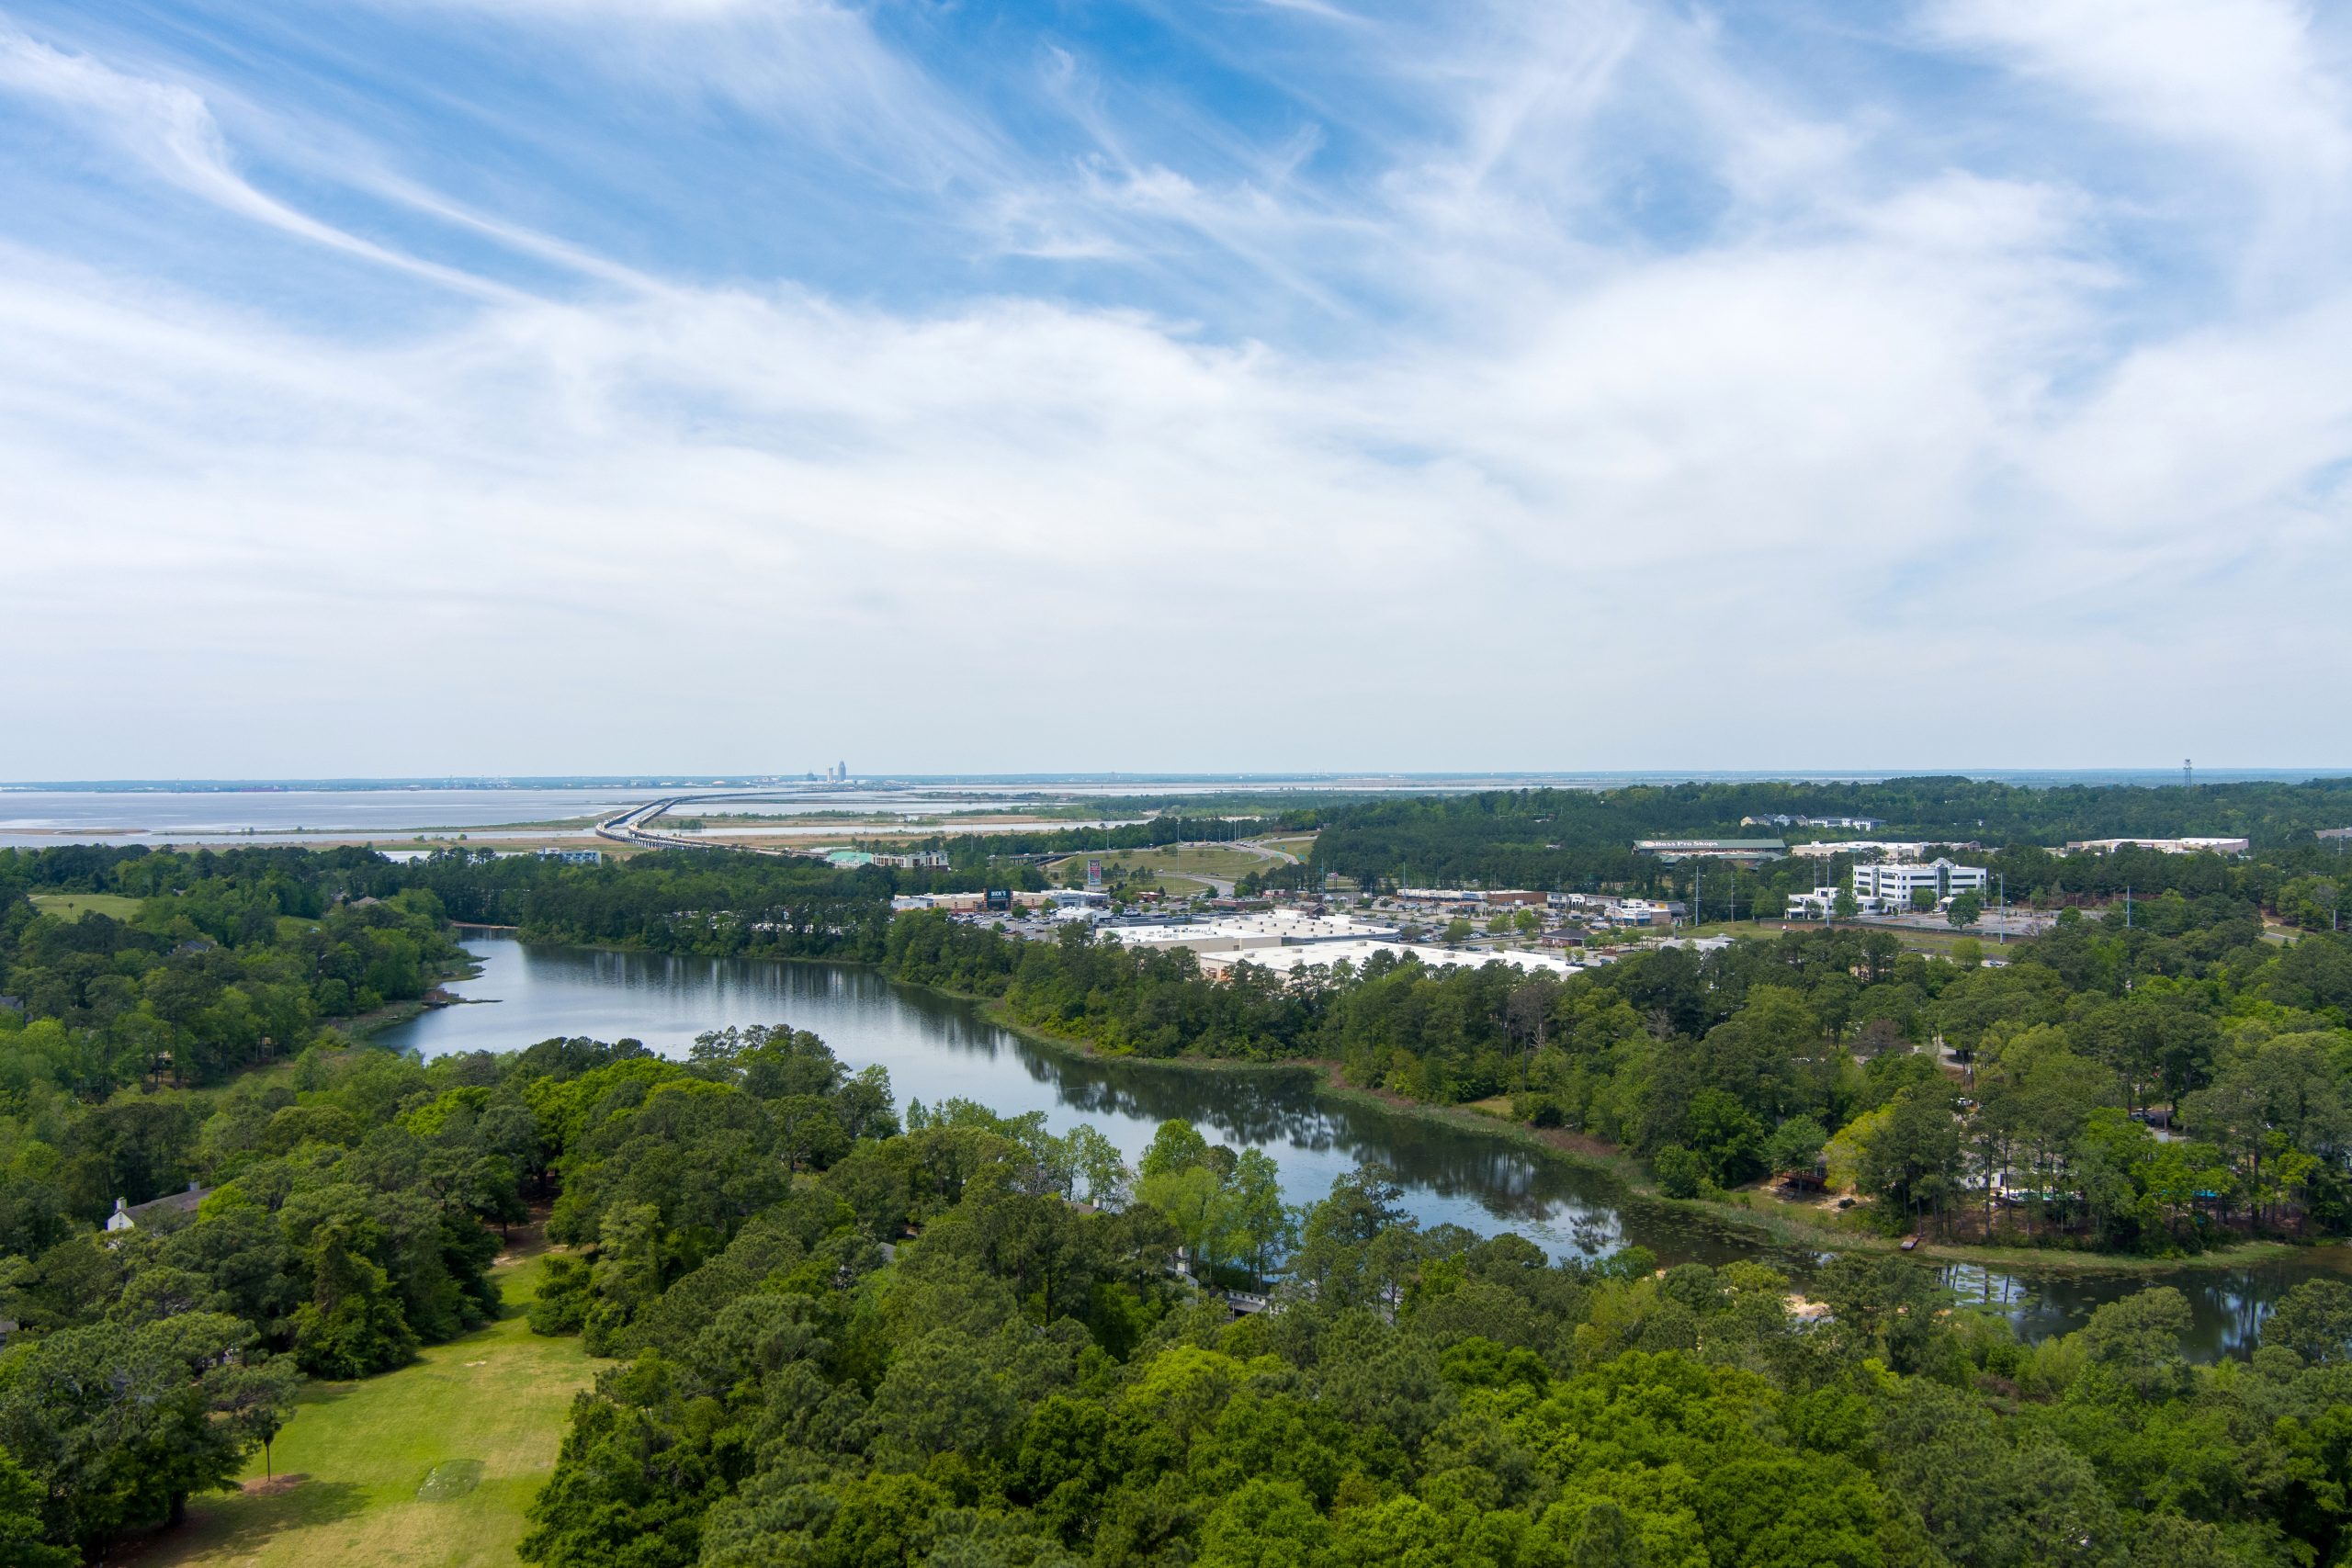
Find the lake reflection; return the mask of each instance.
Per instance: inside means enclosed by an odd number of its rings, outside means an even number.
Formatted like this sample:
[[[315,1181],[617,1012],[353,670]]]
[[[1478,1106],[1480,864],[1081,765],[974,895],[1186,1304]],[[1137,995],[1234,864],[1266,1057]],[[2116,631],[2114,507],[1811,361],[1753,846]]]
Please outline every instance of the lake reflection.
[[[1407,1207],[1424,1225],[1454,1224],[1486,1235],[1513,1230],[1557,1258],[1602,1256],[1636,1242],[1668,1263],[1755,1258],[1800,1271],[1810,1260],[1747,1232],[1634,1198],[1605,1172],[1538,1156],[1505,1139],[1373,1104],[1326,1097],[1314,1075],[1295,1067],[1221,1070],[1099,1059],[1043,1048],[989,1022],[976,1004],[892,982],[857,966],[527,947],[511,939],[480,936],[465,942],[483,972],[448,988],[482,1003],[433,1010],[381,1037],[429,1057],[463,1050],[513,1051],[550,1036],[633,1037],[667,1055],[681,1055],[696,1033],[731,1024],[786,1023],[819,1033],[853,1069],[877,1063],[888,1071],[900,1103],[966,1097],[1005,1115],[1038,1111],[1055,1132],[1091,1122],[1135,1161],[1161,1121],[1183,1117],[1233,1145],[1262,1147],[1279,1163],[1286,1201],[1309,1204],[1355,1165],[1375,1160],[1397,1173]],[[2251,1269],[2170,1271],[2160,1279],[2185,1291],[2197,1313],[2193,1349],[2203,1359],[2248,1346],[2269,1303],[2300,1280],[2342,1268],[2343,1248]],[[2030,1338],[2077,1325],[2096,1305],[2157,1280],[2147,1276],[2016,1276],[1962,1266],[1947,1272],[1963,1300],[2000,1307]]]

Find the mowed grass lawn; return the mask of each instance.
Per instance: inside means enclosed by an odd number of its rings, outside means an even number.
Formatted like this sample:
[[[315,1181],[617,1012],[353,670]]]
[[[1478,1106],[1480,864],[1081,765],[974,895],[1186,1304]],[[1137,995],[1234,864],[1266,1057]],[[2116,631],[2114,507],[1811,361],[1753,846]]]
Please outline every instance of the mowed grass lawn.
[[[577,1337],[546,1338],[531,1335],[523,1317],[544,1263],[535,1253],[496,1270],[507,1304],[502,1320],[458,1341],[424,1350],[416,1364],[352,1384],[313,1382],[273,1449],[277,1485],[264,1487],[259,1455],[248,1472],[249,1490],[195,1498],[183,1527],[157,1538],[133,1559],[144,1568],[219,1565],[437,1568],[512,1563],[526,1529],[526,1509],[553,1467],[573,1393],[590,1383],[599,1363],[586,1357]]]
[[[79,920],[85,913],[100,913],[119,920],[132,920],[140,912],[142,902],[140,898],[119,895],[74,893],[41,893],[29,896],[38,911],[69,920]]]

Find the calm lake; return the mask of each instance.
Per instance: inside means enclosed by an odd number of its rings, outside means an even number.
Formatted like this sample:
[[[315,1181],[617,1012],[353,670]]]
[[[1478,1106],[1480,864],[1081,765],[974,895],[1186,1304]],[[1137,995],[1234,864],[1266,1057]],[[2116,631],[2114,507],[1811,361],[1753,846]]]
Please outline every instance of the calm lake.
[[[847,965],[689,958],[526,946],[510,939],[480,936],[465,943],[482,973],[447,987],[472,1004],[433,1010],[379,1038],[428,1057],[458,1051],[512,1051],[550,1036],[632,1037],[664,1054],[680,1054],[697,1033],[729,1024],[786,1023],[819,1033],[853,1069],[877,1063],[888,1070],[900,1104],[964,1097],[1008,1115],[1039,1110],[1055,1131],[1090,1122],[1135,1160],[1163,1119],[1184,1117],[1221,1142],[1264,1148],[1280,1165],[1288,1201],[1306,1204],[1327,1194],[1334,1179],[1367,1159],[1396,1171],[1408,1209],[1425,1226],[1450,1223],[1481,1234],[1519,1233],[1556,1257],[1597,1257],[1637,1242],[1668,1263],[1756,1258],[1800,1272],[1815,1259],[1746,1231],[1634,1198],[1606,1173],[1542,1156],[1503,1138],[1323,1095],[1314,1076],[1294,1068],[1223,1071],[1092,1059],[1041,1048],[989,1022],[977,1006]],[[2193,1352],[2208,1359],[2247,1347],[2270,1302],[2299,1280],[2348,1269],[2344,1247],[2328,1247],[2256,1268],[2171,1270],[2163,1275],[2018,1275],[1956,1268],[1951,1278],[1969,1299],[1998,1303],[2030,1338],[2075,1326],[2098,1303],[2157,1280],[2184,1291],[2197,1311]]]

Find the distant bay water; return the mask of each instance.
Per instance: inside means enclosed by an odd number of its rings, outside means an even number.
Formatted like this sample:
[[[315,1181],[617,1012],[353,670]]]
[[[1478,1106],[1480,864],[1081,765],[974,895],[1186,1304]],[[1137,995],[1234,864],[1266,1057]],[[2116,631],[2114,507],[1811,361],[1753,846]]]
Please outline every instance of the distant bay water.
[[[646,791],[599,789],[322,789],[179,790],[159,788],[92,790],[0,789],[0,844],[36,848],[63,843],[209,843],[294,840],[314,836],[400,836],[429,830],[570,820],[615,810],[648,798]]]
[[[400,838],[438,830],[469,831],[579,820],[670,794],[691,795],[744,790],[742,780],[374,781],[93,782],[74,784],[0,784],[0,846],[39,847],[64,843],[149,843],[299,842],[314,839]],[[1864,783],[1901,775],[1893,771],[1848,770],[1792,773],[1634,771],[1549,773],[1259,775],[1240,774],[922,776],[835,786],[814,781],[765,785],[769,798],[712,801],[711,811],[784,818],[839,811],[896,816],[940,816],[1001,804],[1077,801],[1112,796],[1263,793],[1272,806],[1288,794],[1428,794],[1530,787],[1593,789],[1680,783]],[[2178,784],[2177,768],[2093,770],[1942,770],[1973,777],[2035,786]],[[2292,782],[2352,773],[2352,769],[2198,769],[2197,783]]]

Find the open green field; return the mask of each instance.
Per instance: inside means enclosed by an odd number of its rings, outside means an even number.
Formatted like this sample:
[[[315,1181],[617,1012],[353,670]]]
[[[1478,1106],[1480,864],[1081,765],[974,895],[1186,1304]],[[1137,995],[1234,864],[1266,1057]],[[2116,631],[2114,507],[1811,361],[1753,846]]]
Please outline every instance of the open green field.
[[[1123,886],[1127,892],[1155,890],[1166,897],[1179,898],[1214,895],[1219,891],[1216,885],[1193,877],[1161,874],[1137,874]]]
[[[553,1467],[571,1396],[591,1382],[596,1366],[575,1337],[545,1338],[530,1335],[523,1316],[542,1269],[536,1252],[496,1269],[507,1303],[502,1320],[455,1342],[426,1349],[410,1368],[353,1383],[313,1382],[274,1447],[275,1483],[264,1483],[259,1457],[248,1472],[246,1492],[195,1499],[183,1527],[157,1539],[134,1559],[144,1568],[209,1565],[269,1568],[333,1563],[344,1568],[447,1568],[514,1563],[527,1506]]]
[[[136,918],[141,907],[141,899],[119,895],[73,893],[42,893],[29,895],[31,901],[40,912],[69,920],[79,920],[85,914],[100,913],[119,920],[130,920]]]
[[[1081,853],[1054,863],[1047,869],[1058,876],[1073,871],[1082,874],[1087,859],[1100,858],[1107,873],[1114,867],[1125,868],[1134,875],[1151,874],[1169,877],[1233,881],[1254,871],[1262,872],[1274,868],[1279,863],[1253,853],[1219,845],[1202,845],[1118,851],[1091,855]]]
[[[1931,955],[1950,956],[1956,945],[1964,941],[1974,941],[1987,958],[1999,958],[2007,945],[1995,934],[1977,929],[1965,931],[1951,928],[1921,929],[1879,925],[1860,921],[1864,929],[1888,931],[1897,937],[1907,950]],[[2020,940],[2013,937],[2011,942]]]

